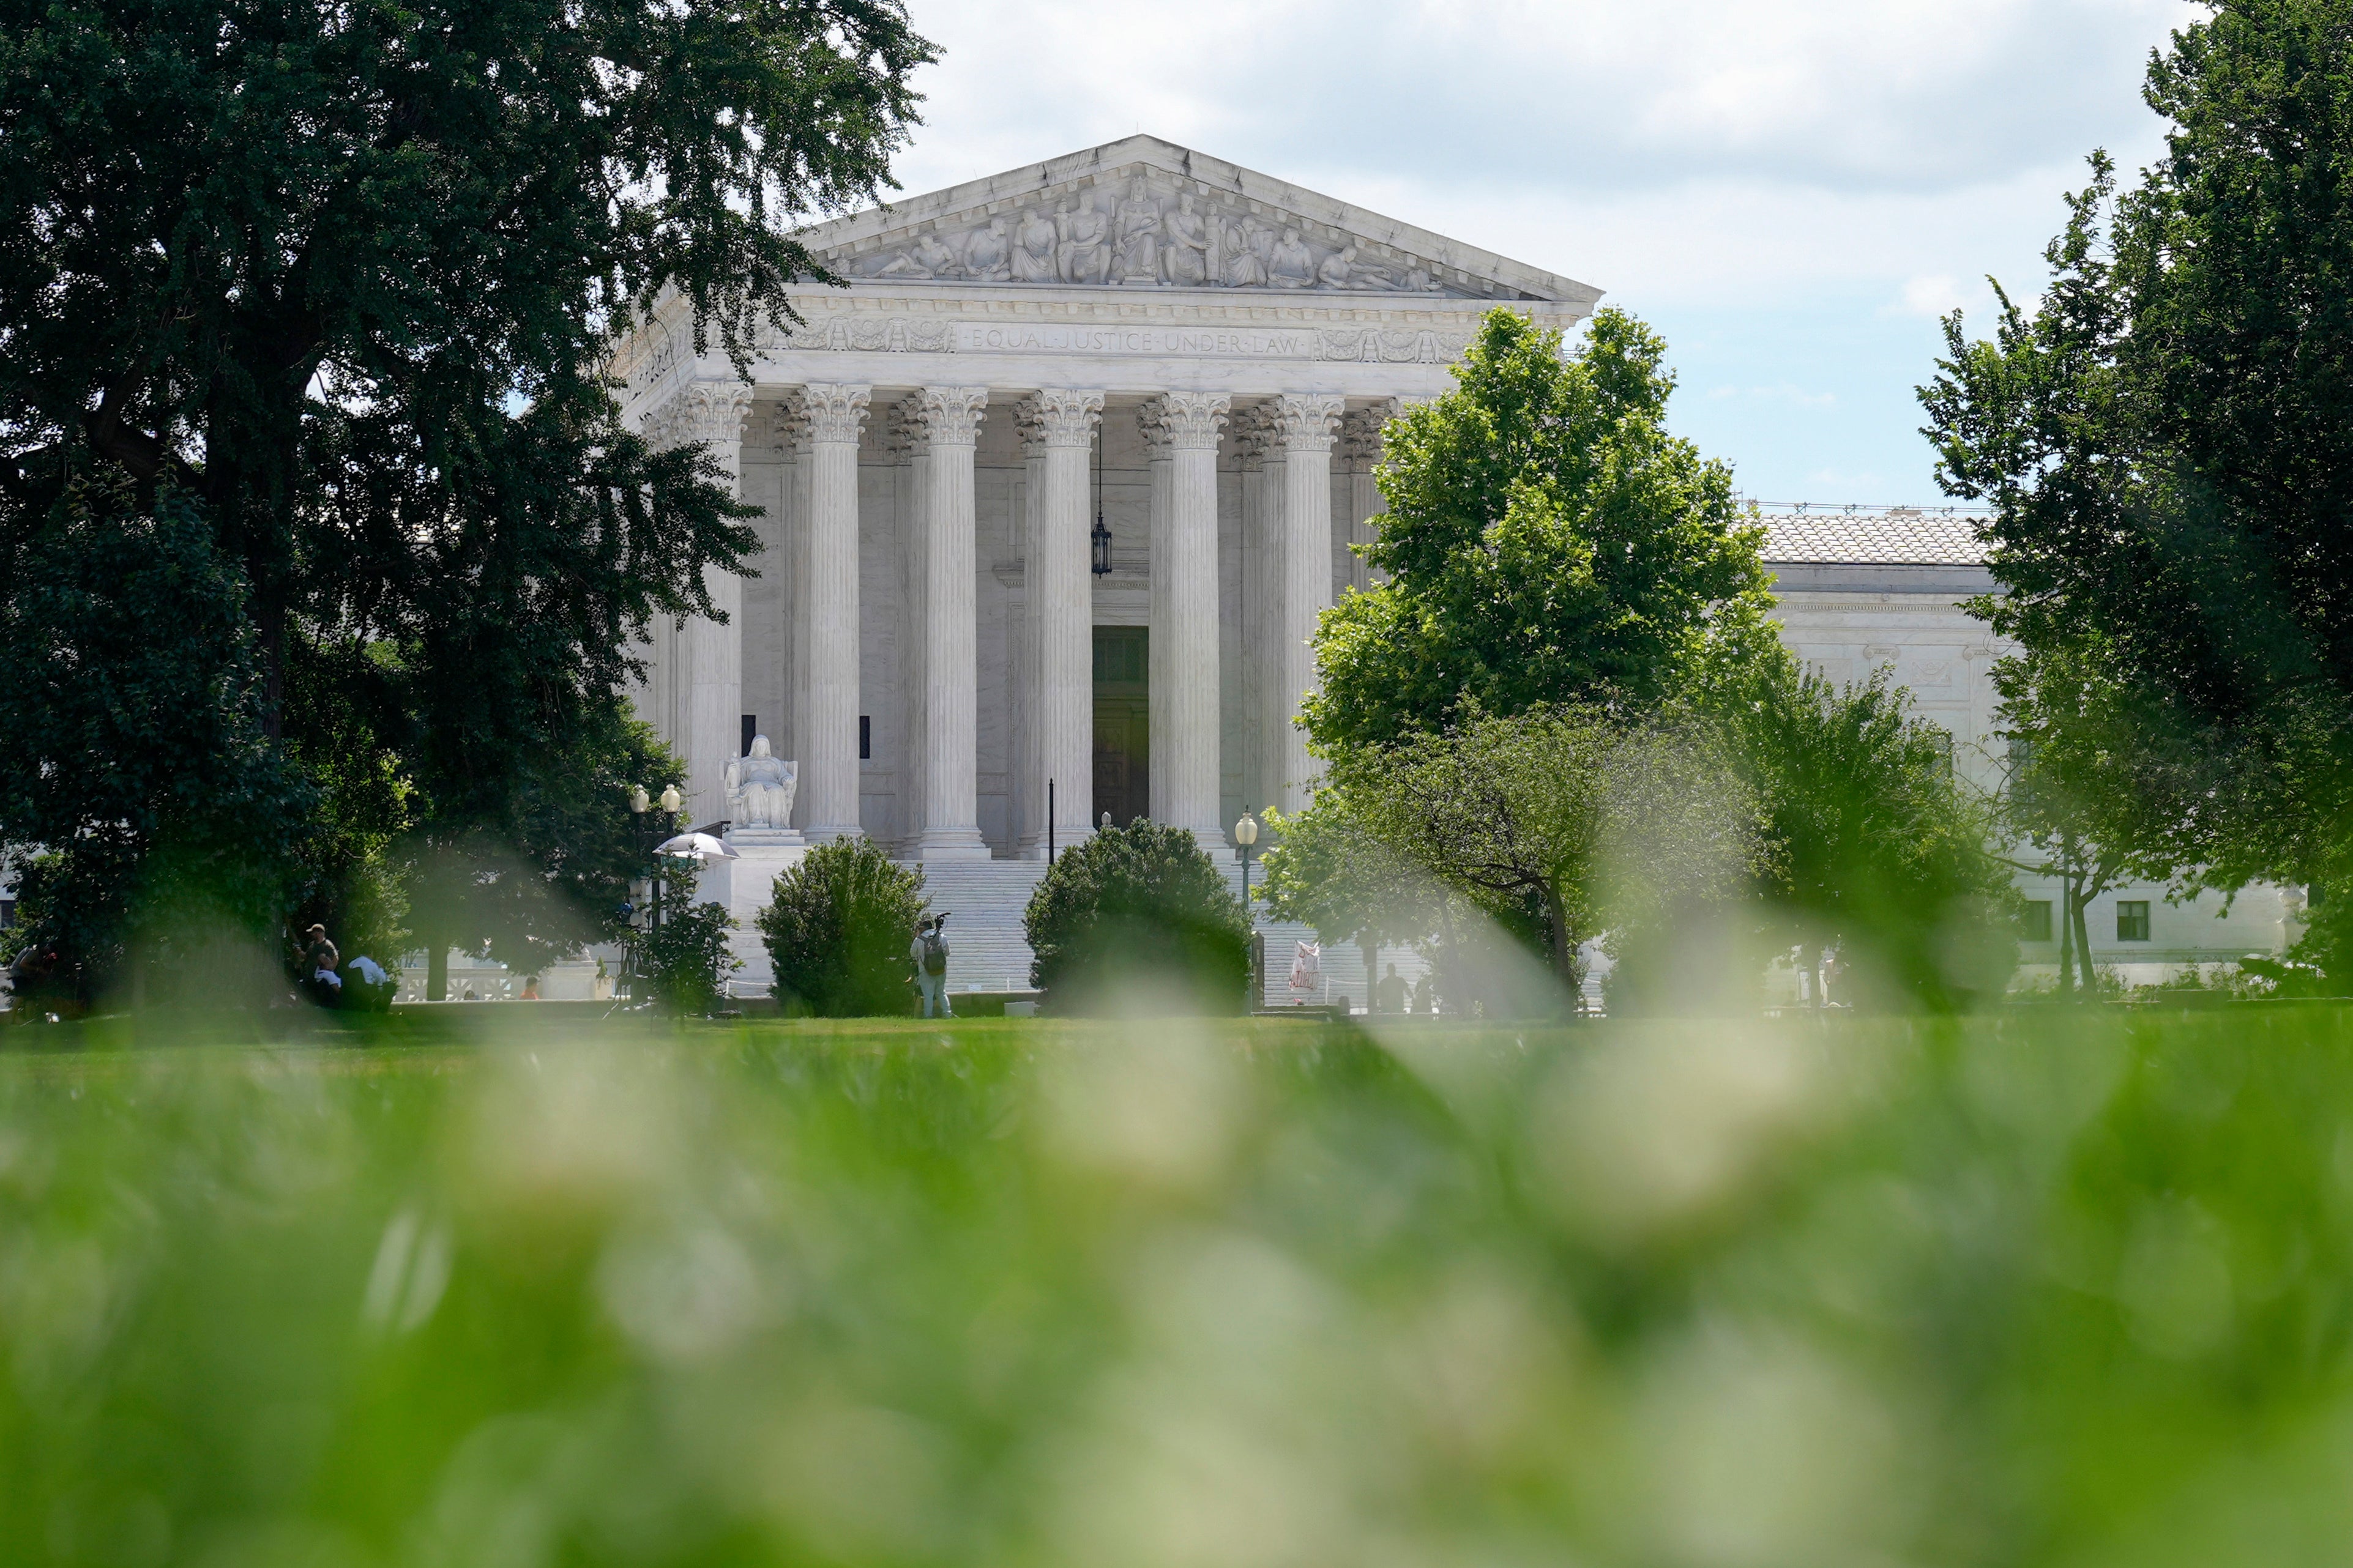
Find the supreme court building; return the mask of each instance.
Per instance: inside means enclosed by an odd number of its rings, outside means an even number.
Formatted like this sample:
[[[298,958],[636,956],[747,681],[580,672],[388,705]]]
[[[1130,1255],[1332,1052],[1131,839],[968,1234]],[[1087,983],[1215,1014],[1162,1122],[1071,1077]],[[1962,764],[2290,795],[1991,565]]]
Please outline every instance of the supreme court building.
[[[692,823],[728,818],[722,773],[761,733],[798,767],[793,827],[810,842],[863,833],[1013,931],[965,930],[965,984],[1027,984],[1017,916],[1052,840],[1068,846],[1101,819],[1151,816],[1230,856],[1230,826],[1246,811],[1298,808],[1314,769],[1293,717],[1316,677],[1309,644],[1319,613],[1366,575],[1350,548],[1378,528],[1381,426],[1404,403],[1440,395],[1483,315],[1499,304],[1564,329],[1590,314],[1599,289],[1145,135],[813,226],[805,237],[847,286],[798,293],[804,326],[763,337],[748,385],[717,351],[698,356],[682,304],[667,306],[616,349],[628,416],[659,442],[706,442],[761,514],[756,577],[714,574],[712,596],[729,617],[659,626],[637,709],[687,761]],[[1768,518],[1786,637],[1799,655],[1843,678],[1891,664],[1975,773],[1994,767],[1991,637],[1958,603],[1991,584],[1966,519],[1848,510]],[[2167,957],[2278,944],[2277,913],[2264,931],[2184,930]]]

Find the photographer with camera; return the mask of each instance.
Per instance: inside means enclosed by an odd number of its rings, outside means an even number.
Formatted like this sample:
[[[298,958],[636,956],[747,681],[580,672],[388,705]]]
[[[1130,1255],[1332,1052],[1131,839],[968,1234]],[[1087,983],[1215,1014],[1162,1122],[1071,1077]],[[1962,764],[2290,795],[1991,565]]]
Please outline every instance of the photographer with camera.
[[[916,982],[922,1000],[922,1017],[954,1017],[946,989],[946,976],[949,950],[944,939],[944,912],[919,925],[909,952],[915,964]]]

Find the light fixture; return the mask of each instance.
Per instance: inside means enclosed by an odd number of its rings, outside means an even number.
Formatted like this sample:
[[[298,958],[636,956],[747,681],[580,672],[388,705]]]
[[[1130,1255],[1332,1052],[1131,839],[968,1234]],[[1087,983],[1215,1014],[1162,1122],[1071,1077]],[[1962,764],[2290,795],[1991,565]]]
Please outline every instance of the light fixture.
[[[1253,817],[1246,814],[1236,824],[1234,834],[1237,844],[1246,848],[1254,845],[1259,836],[1259,825]]]
[[[651,801],[647,792],[642,785],[632,786],[629,796],[629,808],[633,814],[643,816],[650,807]]]
[[[1096,463],[1097,514],[1090,537],[1092,549],[1092,571],[1098,578],[1109,575],[1113,570],[1113,540],[1105,521],[1103,489],[1104,456],[1101,424],[1097,427],[1097,459]]]
[[[679,812],[683,803],[676,785],[666,785],[659,797],[659,805],[663,812],[673,815]]]

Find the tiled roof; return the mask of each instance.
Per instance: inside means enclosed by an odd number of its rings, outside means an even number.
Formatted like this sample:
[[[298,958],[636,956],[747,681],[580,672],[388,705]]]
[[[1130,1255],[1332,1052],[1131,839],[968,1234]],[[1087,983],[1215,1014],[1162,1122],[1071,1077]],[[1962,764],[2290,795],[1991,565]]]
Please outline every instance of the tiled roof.
[[[1981,565],[1987,558],[1987,548],[1975,535],[1982,516],[1957,510],[1848,506],[1766,507],[1762,518],[1767,532],[1762,558],[1769,564],[1876,564]]]

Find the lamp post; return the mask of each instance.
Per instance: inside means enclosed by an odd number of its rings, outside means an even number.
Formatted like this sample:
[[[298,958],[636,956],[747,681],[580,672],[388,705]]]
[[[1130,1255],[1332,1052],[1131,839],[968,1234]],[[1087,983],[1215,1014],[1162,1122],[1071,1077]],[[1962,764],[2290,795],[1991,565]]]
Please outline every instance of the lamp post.
[[[1250,927],[1249,951],[1250,992],[1250,1006],[1253,1012],[1263,1005],[1262,950],[1252,909],[1250,881],[1252,849],[1259,837],[1260,826],[1254,817],[1246,811],[1233,828],[1234,838],[1240,851],[1244,872],[1244,900],[1246,920]]]

